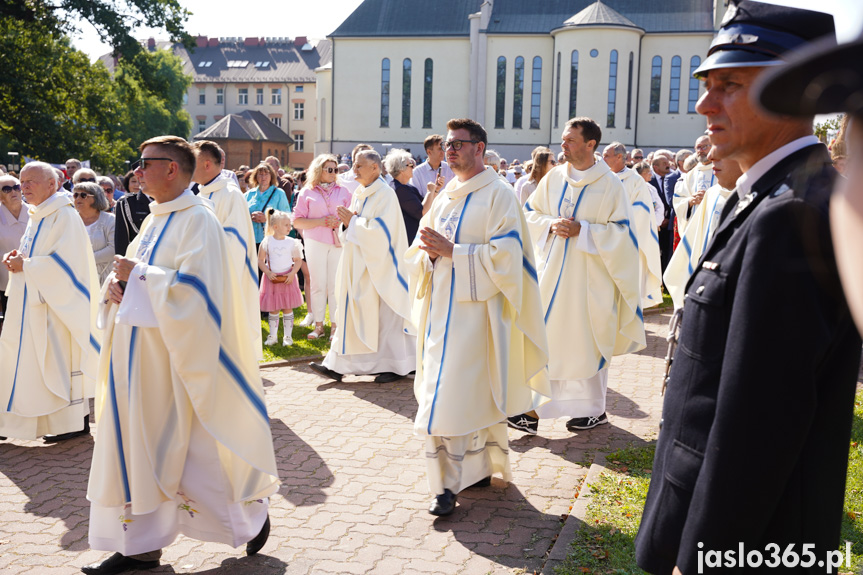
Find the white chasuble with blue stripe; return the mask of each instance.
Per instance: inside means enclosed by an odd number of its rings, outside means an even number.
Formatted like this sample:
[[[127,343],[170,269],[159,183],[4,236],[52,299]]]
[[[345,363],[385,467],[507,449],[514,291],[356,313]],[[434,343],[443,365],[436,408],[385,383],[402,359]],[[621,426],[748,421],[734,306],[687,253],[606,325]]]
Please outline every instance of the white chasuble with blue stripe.
[[[410,304],[407,275],[404,265],[404,255],[407,248],[407,237],[401,210],[396,193],[379,177],[369,187],[359,186],[353,196],[350,210],[357,214],[352,220],[348,229],[341,233],[342,251],[337,269],[335,290],[337,305],[332,321],[337,324],[339,346],[334,346],[334,352],[344,355],[375,353],[378,347],[379,331],[379,305],[383,302],[404,320],[403,327],[406,333],[414,334],[410,318]]]
[[[244,271],[232,258],[227,233],[204,200],[188,192],[173,201],[150,205],[151,213],[126,253],[138,255],[147,266],[142,274],[128,280],[141,283],[139,293],[149,299],[158,327],[141,327],[115,322],[117,306],[103,298],[99,317],[104,319],[105,339],[100,360],[96,407],[100,433],[95,445],[87,498],[105,508],[131,504],[133,515],[152,513],[162,502],[173,501],[185,466],[192,420],[195,416],[218,444],[220,464],[229,480],[224,498],[233,503],[273,495],[279,483],[256,351],[248,337],[248,317],[239,293]]]
[[[665,271],[664,278],[665,284],[676,308],[684,307],[685,288],[699,261],[719,224],[719,218],[728,198],[734,190],[726,190],[717,184],[709,189],[690,217],[689,224],[681,235],[681,239]]]
[[[260,320],[259,289],[254,230],[248,211],[248,205],[242,192],[230,178],[220,175],[216,180],[199,188],[199,196],[212,202],[214,211],[228,237],[228,248],[235,262],[235,266],[240,277],[238,282],[242,300],[248,321],[249,335],[259,360],[263,359],[262,333]]]
[[[625,168],[617,174],[624,186],[632,206],[633,216],[631,224],[638,243],[639,253],[639,268],[641,292],[642,310],[662,303],[662,277],[660,249],[650,191],[651,187],[645,180],[634,171],[629,168]]]
[[[82,220],[65,195],[54,195],[40,205],[29,207],[30,221],[18,249],[25,255],[23,272],[10,273],[6,293],[8,301],[0,344],[0,435],[33,440],[40,435],[80,430],[87,410],[80,405],[94,394],[101,334],[95,325],[99,287],[92,247]],[[82,417],[67,418],[63,411],[71,406],[79,406],[74,410]]]
[[[696,192],[705,192],[717,183],[713,171],[713,163],[707,164],[698,163],[694,169],[684,175],[678,180],[678,184],[675,188],[672,204],[677,216],[678,226],[678,233],[682,237],[694,214],[696,207],[690,208],[689,201]]]
[[[419,234],[405,256],[409,268],[414,321],[417,327],[417,367],[414,390],[419,405],[414,429],[418,435],[459,436],[500,423],[508,416],[524,413],[547,401],[550,391],[546,369],[548,354],[535,265],[524,215],[510,186],[490,168],[466,182],[450,181],[419,223],[419,228],[430,227],[455,242],[453,258],[440,257],[433,263],[419,247],[421,240]]]
[[[622,183],[601,159],[584,173],[581,181],[570,178],[568,163],[557,166],[544,177],[525,205],[526,218],[537,250],[540,289],[550,348],[549,375],[552,380],[574,380],[591,378],[614,356],[633,352],[646,347],[641,304],[638,240],[632,225],[633,209]],[[589,233],[595,248],[589,251],[576,247],[580,237],[563,238],[550,234],[550,226],[556,220],[567,215],[561,208],[568,193],[574,198],[575,212],[568,217],[589,224],[580,233]]]

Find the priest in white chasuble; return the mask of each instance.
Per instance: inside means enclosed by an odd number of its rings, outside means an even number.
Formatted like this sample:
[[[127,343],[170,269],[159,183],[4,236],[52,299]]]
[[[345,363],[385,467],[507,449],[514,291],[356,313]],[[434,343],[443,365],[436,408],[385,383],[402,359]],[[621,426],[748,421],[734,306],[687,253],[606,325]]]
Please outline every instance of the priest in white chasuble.
[[[695,155],[698,161],[696,167],[684,175],[679,181],[679,185],[675,189],[672,204],[677,216],[678,226],[678,233],[682,237],[696,208],[703,200],[707,190],[717,183],[712,168],[712,164],[708,156],[710,149],[710,142],[708,136],[701,136],[696,140],[695,149]]]
[[[199,196],[212,202],[214,211],[228,237],[228,247],[233,256],[235,267],[240,274],[239,285],[242,301],[248,321],[249,334],[259,360],[263,359],[262,334],[260,316],[260,303],[254,230],[249,216],[247,203],[242,192],[233,179],[223,173],[221,167],[224,156],[223,150],[214,142],[203,140],[192,145],[196,155],[196,166],[192,181],[199,184]]]
[[[417,328],[417,363],[414,389],[418,404],[414,433],[424,438],[429,490],[434,496],[428,512],[446,516],[454,510],[458,493],[466,488],[487,486],[495,473],[511,481],[506,418],[533,409],[548,399],[549,392],[546,366],[548,359],[546,335],[532,249],[525,218],[510,185],[482,163],[488,136],[482,126],[468,118],[449,121],[445,157],[456,177],[448,183],[419,224],[420,232],[405,256],[409,269],[414,322]]]
[[[691,215],[687,228],[681,236],[681,240],[671,259],[663,277],[667,289],[676,309],[684,306],[685,288],[697,265],[720,223],[720,216],[729,196],[733,195],[736,184],[742,173],[736,161],[717,158],[713,147],[709,153],[708,163],[712,166],[716,183],[708,190]]]
[[[346,374],[361,375],[376,374],[375,383],[394,382],[416,369],[416,339],[410,320],[410,301],[404,259],[407,243],[403,217],[395,191],[381,178],[381,156],[374,150],[357,151],[353,168],[359,185],[354,193],[350,209],[339,206],[337,213],[345,228],[341,235],[342,251],[336,273],[336,308],[332,320],[338,324],[330,349],[323,361],[309,365],[314,371],[338,381]]]
[[[89,407],[87,399],[94,395],[101,335],[95,324],[99,285],[91,243],[80,217],[67,196],[56,194],[57,178],[53,167],[41,162],[32,162],[25,165],[19,176],[24,200],[28,203],[29,222],[18,248],[4,255],[2,264],[9,270],[9,281],[6,290],[8,301],[0,344],[0,436],[29,440],[45,435],[45,442],[60,441],[89,433]]]
[[[258,553],[269,535],[268,498],[277,491],[279,483],[263,389],[238,284],[242,276],[230,254],[229,239],[209,205],[187,189],[196,163],[192,146],[175,136],[162,136],[141,144],[142,158],[136,174],[146,194],[152,197],[151,212],[124,257],[115,256],[114,271],[105,284],[98,318],[106,331],[100,359],[96,406],[100,430],[94,450],[87,496],[91,504],[88,542],[93,549],[116,552],[105,561],[82,568],[85,574],[101,574],[158,567],[162,549],[179,535],[236,546],[246,543],[246,554]]]
[[[548,172],[525,204],[526,217],[536,251],[544,320],[548,333],[550,356],[548,369],[552,388],[552,400],[533,412],[509,419],[510,425],[533,434],[537,432],[538,418],[568,417],[567,428],[571,430],[589,429],[608,422],[605,411],[608,369],[612,356],[630,353],[646,347],[641,302],[641,286],[638,239],[632,225],[633,209],[622,183],[603,160],[596,161],[594,153],[602,131],[591,118],[575,118],[567,122],[562,137],[562,148],[566,161]]]
[[[623,183],[633,211],[631,225],[637,241],[639,252],[639,267],[642,310],[662,303],[662,273],[659,241],[652,202],[651,187],[642,177],[625,165],[626,149],[621,142],[613,142],[604,149],[603,156],[604,161]]]

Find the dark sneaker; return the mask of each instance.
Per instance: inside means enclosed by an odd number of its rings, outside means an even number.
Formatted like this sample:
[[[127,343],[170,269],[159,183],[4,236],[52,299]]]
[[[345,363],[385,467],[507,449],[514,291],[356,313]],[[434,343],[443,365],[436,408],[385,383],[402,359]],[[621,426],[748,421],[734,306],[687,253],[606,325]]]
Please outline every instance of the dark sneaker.
[[[507,418],[507,422],[509,427],[520,430],[532,435],[537,435],[539,419],[525,414],[520,415]]]
[[[450,515],[456,507],[457,495],[453,493],[450,489],[445,489],[443,494],[436,496],[432,501],[429,508],[429,513],[436,516],[443,516]]]
[[[603,424],[608,424],[609,421],[605,413],[604,413],[599,416],[595,416],[580,418],[573,418],[566,423],[566,429],[570,431],[583,430],[588,430]]]

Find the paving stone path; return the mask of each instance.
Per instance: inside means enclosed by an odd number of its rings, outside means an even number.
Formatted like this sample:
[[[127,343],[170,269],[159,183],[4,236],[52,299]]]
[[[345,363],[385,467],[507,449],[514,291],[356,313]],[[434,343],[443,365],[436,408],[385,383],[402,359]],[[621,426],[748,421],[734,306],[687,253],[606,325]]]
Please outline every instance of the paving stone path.
[[[655,439],[661,400],[658,387],[663,372],[668,314],[646,316],[648,348],[640,353],[613,359],[609,378],[608,411],[611,424],[575,435],[565,430],[565,420],[542,421],[537,437],[510,430],[510,445],[514,479],[508,486],[495,477],[490,488],[463,491],[455,514],[437,520],[426,511],[429,502],[421,440],[413,435],[412,422],[416,407],[410,378],[380,386],[367,377],[349,378],[338,384],[324,379],[303,366],[262,369],[282,487],[271,503],[272,536],[260,555],[251,559],[226,545],[203,543],[182,537],[164,551],[163,566],[151,573],[251,574],[360,573],[532,573],[540,570],[596,450]],[[107,554],[90,550],[87,541],[89,505],[85,498],[93,439],[87,436],[54,446],[22,441],[0,442],[0,574],[77,574],[80,566],[100,559]]]

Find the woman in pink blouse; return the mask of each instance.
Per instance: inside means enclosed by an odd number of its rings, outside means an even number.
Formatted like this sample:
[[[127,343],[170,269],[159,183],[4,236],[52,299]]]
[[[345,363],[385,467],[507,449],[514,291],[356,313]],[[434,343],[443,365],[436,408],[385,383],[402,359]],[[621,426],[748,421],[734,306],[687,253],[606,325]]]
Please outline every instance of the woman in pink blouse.
[[[301,190],[293,210],[293,224],[296,229],[301,230],[304,240],[311,284],[310,311],[315,320],[315,329],[308,335],[308,339],[317,339],[323,335],[323,323],[327,302],[330,307],[331,333],[335,333],[335,277],[341,251],[337,230],[340,221],[336,215],[337,206],[351,207],[351,192],[336,183],[338,163],[336,157],[330,154],[321,154],[313,160],[307,172],[308,178],[305,187]]]

